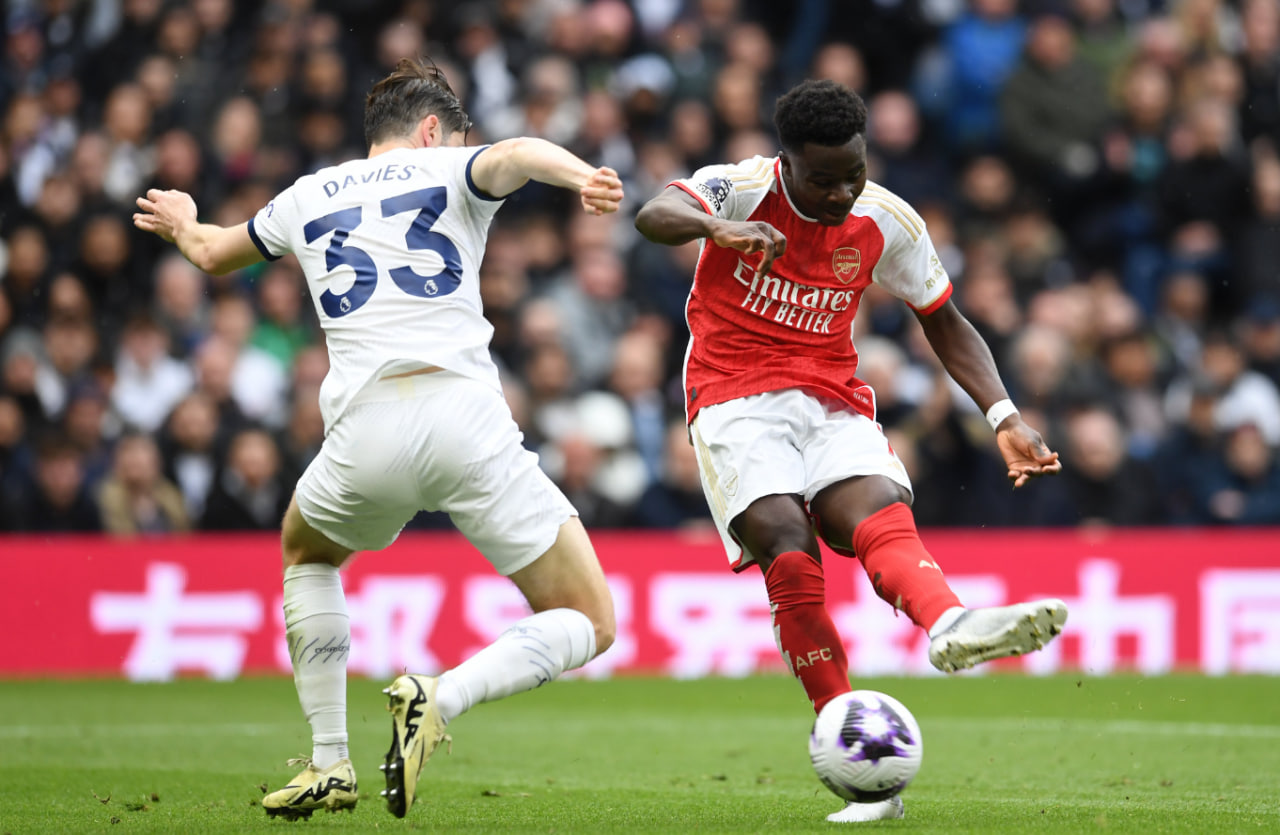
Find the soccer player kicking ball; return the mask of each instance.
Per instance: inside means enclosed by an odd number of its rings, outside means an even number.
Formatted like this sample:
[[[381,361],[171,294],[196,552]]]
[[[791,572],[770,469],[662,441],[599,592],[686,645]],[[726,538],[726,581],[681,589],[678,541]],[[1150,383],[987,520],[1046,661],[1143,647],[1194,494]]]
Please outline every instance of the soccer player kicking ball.
[[[570,503],[538,468],[507,407],[488,348],[493,329],[482,316],[478,274],[490,222],[505,197],[531,179],[577,191],[587,213],[616,212],[623,192],[615,171],[591,166],[557,145],[537,139],[512,139],[481,148],[463,147],[470,121],[445,79],[431,63],[405,59],[369,92],[364,115],[369,156],[301,177],[246,223],[227,228],[197,222],[196,205],[184,192],[152,190],[138,202],[135,225],[173,242],[199,269],[218,274],[293,252],[303,268],[326,338],[331,367],[319,393],[326,431],[321,451],[299,480],[282,525],[285,625],[298,696],[313,732],[313,752],[300,775],[262,800],[268,814],[307,818],[316,809],[353,809],[358,799],[356,775],[348,756],[345,695],[350,626],[338,569],[354,551],[384,549],[420,509],[442,509],[497,570],[517,584],[533,611],[486,648],[439,677],[402,675],[388,687],[394,734],[385,764],[387,805],[402,818],[414,802],[420,769],[442,740],[449,721],[475,705],[536,687],[589,660],[612,644],[615,626],[611,597],[591,544]]]
[[[1015,488],[1062,465],[1010,402],[987,346],[950,300],[952,286],[918,214],[894,194],[866,179],[866,107],[857,94],[831,81],[805,81],[778,99],[775,120],[782,150],[777,158],[708,166],[673,184],[641,208],[635,226],[651,241],[671,245],[704,239],[686,311],[692,337],[684,368],[687,416],[707,499],[735,571],[755,562],[764,574],[779,649],[817,710],[851,688],[843,644],[826,609],[817,534],[835,550],[860,559],[878,594],[930,634],[930,663],[946,673],[1038,649],[1061,631],[1068,612],[1059,599],[972,610],[964,608],[919,538],[912,515],[910,479],[875,421],[875,393],[855,376],[858,358],[850,335],[862,291],[874,282],[909,304],[946,369],[986,413]],[[827,819],[846,823],[904,816],[900,798],[850,806]],[[796,658],[823,659],[804,667],[790,664]]]

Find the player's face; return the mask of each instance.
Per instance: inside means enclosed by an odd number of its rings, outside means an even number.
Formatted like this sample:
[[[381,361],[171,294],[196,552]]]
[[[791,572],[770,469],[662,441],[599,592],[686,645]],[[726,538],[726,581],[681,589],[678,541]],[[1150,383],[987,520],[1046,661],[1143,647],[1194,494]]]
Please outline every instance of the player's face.
[[[799,153],[782,151],[782,172],[791,198],[800,212],[826,226],[839,226],[847,219],[855,201],[862,192],[866,183],[866,144],[864,136],[857,136],[843,146],[826,146],[806,143]]]

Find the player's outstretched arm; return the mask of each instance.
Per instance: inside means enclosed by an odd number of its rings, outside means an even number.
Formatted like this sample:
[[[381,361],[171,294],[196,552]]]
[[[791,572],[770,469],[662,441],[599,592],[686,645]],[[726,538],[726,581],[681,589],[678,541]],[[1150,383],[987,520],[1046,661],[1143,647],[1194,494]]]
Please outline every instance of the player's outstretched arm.
[[[597,215],[617,211],[623,196],[622,184],[615,170],[605,167],[595,168],[569,151],[549,141],[530,137],[521,137],[498,142],[477,154],[472,164],[471,177],[477,187],[495,197],[505,197],[532,180],[579,192],[584,210]]]
[[[989,421],[995,421],[998,447],[1007,465],[1007,474],[1016,489],[1037,476],[1056,473],[1062,469],[1058,453],[1049,450],[1038,431],[1021,420],[1020,414],[1013,408],[999,375],[989,346],[949,299],[940,309],[928,315],[917,314],[929,343],[948,372],[988,416]]]
[[[679,245],[701,238],[707,238],[718,246],[736,249],[746,254],[763,253],[756,272],[757,277],[767,273],[775,259],[783,255],[787,243],[784,235],[772,225],[762,222],[736,222],[709,215],[695,199],[680,188],[671,186],[646,203],[637,214],[635,226],[648,240],[665,245]]]
[[[199,223],[196,205],[190,195],[181,191],[152,189],[136,201],[140,211],[133,214],[133,221],[136,227],[144,231],[151,232],[176,245],[181,253],[198,268],[206,273],[220,275],[263,260],[263,255],[254,244],[245,223],[230,227]]]

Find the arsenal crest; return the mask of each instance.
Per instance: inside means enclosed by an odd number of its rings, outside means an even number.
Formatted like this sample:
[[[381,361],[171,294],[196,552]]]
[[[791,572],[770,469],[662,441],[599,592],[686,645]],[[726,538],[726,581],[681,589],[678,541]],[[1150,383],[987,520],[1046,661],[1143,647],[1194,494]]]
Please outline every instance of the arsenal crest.
[[[848,284],[855,278],[859,271],[861,263],[861,255],[858,249],[850,247],[841,247],[834,250],[833,261],[833,270],[836,278],[844,284]]]

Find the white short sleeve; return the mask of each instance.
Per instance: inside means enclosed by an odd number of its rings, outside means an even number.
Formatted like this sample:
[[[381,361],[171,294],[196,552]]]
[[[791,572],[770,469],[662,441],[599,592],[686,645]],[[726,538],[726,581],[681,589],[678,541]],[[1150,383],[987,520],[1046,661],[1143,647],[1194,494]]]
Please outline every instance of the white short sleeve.
[[[949,277],[933,245],[923,220],[905,201],[877,184],[869,182],[854,211],[874,218],[884,237],[884,251],[873,272],[873,281],[918,311],[925,313],[933,312],[949,298],[952,288]]]
[[[290,238],[290,231],[298,227],[294,194],[296,186],[292,186],[279,194],[256,214],[248,223],[248,232],[254,244],[267,260],[275,260],[294,250],[294,246]]]
[[[755,157],[736,164],[710,165],[697,170],[690,177],[674,181],[672,184],[689,194],[702,205],[707,213],[726,220],[745,221],[774,183],[774,158]]]

